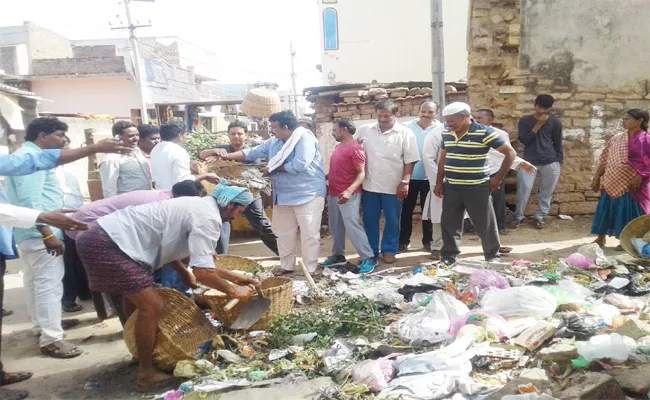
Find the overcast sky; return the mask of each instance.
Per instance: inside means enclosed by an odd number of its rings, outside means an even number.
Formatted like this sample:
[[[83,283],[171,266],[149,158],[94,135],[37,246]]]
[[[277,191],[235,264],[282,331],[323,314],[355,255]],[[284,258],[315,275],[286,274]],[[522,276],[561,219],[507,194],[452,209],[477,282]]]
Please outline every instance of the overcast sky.
[[[140,36],[177,36],[204,49],[209,52],[196,51],[205,55],[196,66],[198,72],[214,76],[224,83],[245,83],[259,81],[273,81],[279,83],[283,89],[289,89],[291,84],[289,43],[293,42],[296,53],[296,70],[299,88],[318,85],[322,82],[315,65],[320,64],[318,10],[316,0],[155,0],[155,2],[132,1],[132,16],[143,25],[151,21],[152,27],[137,29],[136,34]],[[126,21],[123,4],[115,0],[4,0],[12,4],[0,14],[0,26],[20,25],[25,21],[31,21],[72,39],[94,39],[110,37],[127,37],[127,30],[117,31],[110,29],[109,22],[115,26]]]

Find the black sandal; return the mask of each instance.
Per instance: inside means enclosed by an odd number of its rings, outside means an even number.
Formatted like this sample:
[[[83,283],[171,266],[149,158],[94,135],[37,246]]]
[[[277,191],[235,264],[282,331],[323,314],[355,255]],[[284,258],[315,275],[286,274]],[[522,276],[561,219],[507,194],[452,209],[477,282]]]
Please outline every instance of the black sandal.
[[[62,308],[64,312],[69,313],[79,312],[79,311],[83,310],[83,306],[77,303],[74,303],[70,305],[63,305]]]
[[[41,353],[48,356],[55,358],[64,359],[68,359],[77,357],[83,354],[83,350],[67,342],[61,340],[48,345],[41,348]]]
[[[21,382],[31,378],[34,374],[30,372],[18,372],[12,373],[6,372],[2,372],[0,386],[4,386],[13,384]]]

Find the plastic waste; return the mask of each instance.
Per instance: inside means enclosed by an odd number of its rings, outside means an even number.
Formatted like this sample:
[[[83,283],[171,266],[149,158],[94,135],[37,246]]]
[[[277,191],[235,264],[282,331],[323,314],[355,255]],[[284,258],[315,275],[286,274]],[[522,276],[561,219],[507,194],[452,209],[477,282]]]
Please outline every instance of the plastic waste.
[[[618,364],[623,363],[628,359],[629,354],[636,351],[636,342],[631,338],[614,333],[610,334],[593,336],[588,342],[576,342],[576,347],[579,355],[588,361],[592,361],[607,358],[613,362]]]
[[[496,288],[502,289],[509,288],[510,286],[507,280],[497,272],[493,270],[483,269],[474,271],[471,275],[468,287],[478,287],[479,289]]]
[[[396,372],[399,377],[412,374],[421,374],[436,371],[456,371],[468,374],[472,371],[471,360],[476,354],[476,349],[472,346],[475,340],[469,336],[465,336],[456,340],[449,345],[433,351],[419,354],[409,354],[397,358],[395,364]]]
[[[577,253],[581,254],[594,262],[597,266],[607,265],[608,261],[604,254],[603,250],[598,244],[594,243],[589,243],[578,248]]]
[[[537,324],[523,331],[519,336],[515,338],[514,343],[519,346],[523,347],[530,351],[533,351],[542,345],[544,342],[553,337],[557,330],[553,325],[545,321],[538,321]]]
[[[568,314],[563,316],[563,320],[555,336],[557,337],[570,338],[574,337],[578,340],[587,340],[593,336],[594,336],[598,327],[598,322],[593,318],[587,315],[581,314]]]
[[[567,257],[565,261],[567,265],[587,270],[590,266],[594,264],[593,260],[579,253],[574,253]]]
[[[427,293],[429,294],[435,291],[444,289],[444,285],[442,285],[435,283],[437,284],[429,284],[409,285],[405,285],[397,291],[398,295],[403,296],[404,301],[411,301],[414,295],[418,293]]]
[[[613,305],[620,309],[625,310],[632,310],[638,312],[642,310],[645,306],[645,300],[638,298],[634,298],[619,294],[612,293],[605,296],[604,301],[609,304]]]
[[[477,309],[471,311],[468,313],[453,319],[451,323],[449,332],[452,337],[457,336],[460,331],[465,327],[472,325],[480,326],[486,334],[484,340],[486,339],[492,342],[497,342],[504,338],[509,330],[509,324],[499,315],[494,313],[486,312],[485,310]],[[482,340],[477,340],[477,342],[484,341]]]
[[[554,296],[542,288],[531,286],[521,286],[501,290],[493,289],[489,290],[484,296],[480,302],[482,308],[486,311],[498,314],[504,317],[513,316],[535,316],[541,318],[548,318],[554,313],[557,307],[557,301]]]
[[[580,304],[584,302],[584,298],[574,292],[564,289],[559,286],[555,285],[549,286],[543,286],[542,288],[555,297],[558,305],[573,304]]]
[[[594,295],[594,292],[582,285],[573,281],[568,279],[565,279],[558,282],[558,286],[563,289],[567,291],[575,293],[578,296],[583,300],[589,297]]]
[[[650,244],[649,242],[643,239],[639,238],[634,238],[630,241],[635,250],[639,256],[645,259],[650,259]]]
[[[183,392],[179,391],[175,391],[166,395],[165,400],[181,400],[183,397]]]
[[[544,393],[540,394],[534,393],[524,393],[526,394],[508,395],[501,397],[501,400],[560,400],[556,398]]]
[[[404,396],[408,398],[423,399],[443,399],[452,393],[456,387],[456,383],[459,378],[459,374],[454,372],[442,371],[437,371],[424,374],[412,375],[395,378],[391,381],[390,385],[380,392],[379,398]]]
[[[456,338],[461,338],[467,336],[469,336],[473,338],[475,342],[479,343],[487,340],[487,336],[488,334],[484,328],[480,326],[476,325],[464,325],[456,334]]]
[[[213,372],[216,367],[210,361],[203,359],[198,360],[182,360],[177,363],[173,372],[173,376],[181,378],[193,378],[198,375],[205,374],[209,374]]]
[[[390,355],[392,356],[385,357],[375,360],[365,360],[351,368],[351,375],[354,383],[359,384],[364,384],[368,386],[372,392],[377,393],[386,388],[395,375],[395,369],[394,362],[390,359],[397,355]]]
[[[608,304],[599,304],[592,308],[591,313],[601,318],[606,324],[611,326],[613,318],[620,315],[620,312],[618,308],[612,305]]]
[[[469,309],[461,302],[448,293],[442,291],[438,291],[431,295],[432,299],[425,309],[414,314],[408,314],[399,319],[395,324],[395,328],[398,335],[401,339],[412,344],[428,343],[433,344],[442,342],[451,338],[449,330],[452,319],[469,312]]]
[[[334,342],[331,348],[324,353],[323,358],[324,372],[328,374],[341,370],[351,363],[353,355],[353,346],[343,340],[339,339]]]

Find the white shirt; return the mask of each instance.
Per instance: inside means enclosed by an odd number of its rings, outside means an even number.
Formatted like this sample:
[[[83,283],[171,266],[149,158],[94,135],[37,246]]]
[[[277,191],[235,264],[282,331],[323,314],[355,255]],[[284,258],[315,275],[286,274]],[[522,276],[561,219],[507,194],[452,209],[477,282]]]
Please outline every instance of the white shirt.
[[[491,176],[495,175],[500,169],[504,161],[505,157],[502,153],[495,149],[490,148],[488,152],[488,165]],[[505,142],[503,143],[510,143],[509,133],[495,127],[491,126],[499,135],[499,138]],[[517,169],[520,164],[524,160],[516,156],[511,169]]]
[[[148,190],[152,188],[151,181],[151,173],[146,159],[139,148],[135,147],[132,154],[107,154],[99,165],[104,198],[108,198],[120,194],[138,190]]]
[[[36,221],[41,212],[41,211],[28,208],[15,206],[10,204],[0,204],[0,225],[26,229],[32,228],[36,223]]]
[[[386,194],[395,194],[402,179],[405,164],[414,163],[420,160],[415,136],[409,128],[396,122],[393,128],[383,133],[380,132],[378,123],[373,123],[361,126],[357,131],[355,137],[362,145],[367,154],[366,177],[363,183],[363,189],[367,191]]]
[[[158,190],[171,190],[176,183],[186,180],[194,180],[190,167],[190,157],[188,152],[181,146],[175,143],[167,141],[163,141],[155,146],[150,154],[151,158],[151,167],[155,188]]]
[[[194,197],[185,197],[128,207],[109,214],[97,220],[99,224],[119,247],[125,253],[132,259],[154,270],[162,267],[168,263],[190,256],[190,267],[215,268],[213,257],[219,238],[222,224],[219,208],[213,197],[209,196],[204,198]]]
[[[430,189],[422,209],[422,220],[429,220],[433,223],[440,223],[442,210],[442,199],[433,194],[437,181],[438,165],[440,158],[443,140],[442,133],[444,129],[444,125],[439,123],[424,140],[422,156],[422,161],[427,178],[430,184]]]
[[[78,209],[83,206],[84,202],[83,196],[77,179],[74,173],[69,170],[69,165],[61,165],[55,169],[55,172],[60,185],[61,192],[63,193],[63,207],[67,209]]]

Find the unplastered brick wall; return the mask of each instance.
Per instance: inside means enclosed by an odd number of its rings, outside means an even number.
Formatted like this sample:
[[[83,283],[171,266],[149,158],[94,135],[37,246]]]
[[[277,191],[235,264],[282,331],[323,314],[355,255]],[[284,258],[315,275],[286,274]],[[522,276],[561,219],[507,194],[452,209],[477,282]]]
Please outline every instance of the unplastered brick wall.
[[[599,196],[591,190],[590,183],[604,145],[611,136],[621,131],[620,118],[625,109],[633,107],[648,108],[650,98],[648,80],[616,88],[579,85],[573,82],[572,71],[575,61],[571,53],[556,54],[543,65],[528,66],[526,57],[520,54],[522,39],[522,18],[519,0],[472,0],[469,36],[468,98],[474,109],[489,108],[495,112],[497,122],[509,133],[515,147],[521,152],[524,147],[517,142],[517,124],[520,117],[533,113],[535,97],[540,94],[550,94],[555,98],[554,113],[563,123],[564,159],[560,180],[554,195],[551,214],[590,214],[595,212]],[[516,177],[507,179],[508,204],[515,205]],[[525,211],[528,216],[535,212],[537,200],[537,186]],[[545,39],[529,37],[530,41]],[[555,3],[559,8],[565,3]]]
[[[70,75],[98,74],[117,73],[126,73],[126,68],[124,62],[124,58],[119,55],[114,57],[95,57],[73,58],[63,58],[43,59],[33,60],[32,67],[33,71],[32,75],[43,76]]]
[[[399,115],[403,117],[410,116],[417,116],[422,102],[432,99],[432,89],[428,87],[407,87],[385,88],[372,88],[337,91],[326,91],[309,97],[314,104],[316,123],[328,123],[339,117],[345,117],[354,120],[371,120],[376,118],[375,105],[381,100],[391,100],[399,107]],[[459,91],[454,87],[447,85],[447,102],[456,101],[466,101],[465,91]]]

